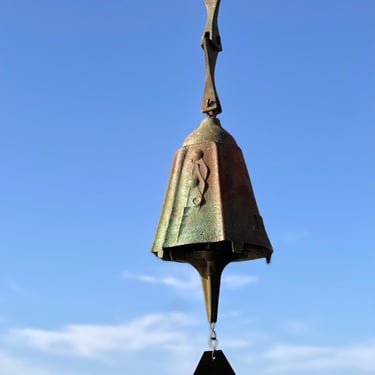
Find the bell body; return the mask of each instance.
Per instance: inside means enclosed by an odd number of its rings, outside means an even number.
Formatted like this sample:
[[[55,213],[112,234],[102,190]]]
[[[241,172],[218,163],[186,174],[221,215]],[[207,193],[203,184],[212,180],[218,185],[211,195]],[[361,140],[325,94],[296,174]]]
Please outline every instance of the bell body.
[[[198,271],[202,278],[209,321],[216,321],[221,272],[228,262],[266,258],[269,263],[273,251],[260,216],[242,153],[232,136],[222,128],[218,119],[214,118],[204,119],[200,126],[186,138],[182,147],[175,155],[161,216],[152,248],[153,253],[163,260],[191,263]]]

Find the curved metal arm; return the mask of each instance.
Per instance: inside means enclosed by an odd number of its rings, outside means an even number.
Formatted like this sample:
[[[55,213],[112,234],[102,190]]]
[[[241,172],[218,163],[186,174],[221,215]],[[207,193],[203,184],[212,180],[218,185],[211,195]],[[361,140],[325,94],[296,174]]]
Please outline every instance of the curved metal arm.
[[[207,20],[205,29],[202,37],[201,44],[205,54],[206,72],[206,79],[202,107],[202,112],[207,114],[210,117],[214,117],[222,111],[219,99],[216,91],[214,75],[217,57],[219,52],[222,51],[221,39],[219,34],[217,21],[219,10],[220,0],[204,0],[207,11]]]

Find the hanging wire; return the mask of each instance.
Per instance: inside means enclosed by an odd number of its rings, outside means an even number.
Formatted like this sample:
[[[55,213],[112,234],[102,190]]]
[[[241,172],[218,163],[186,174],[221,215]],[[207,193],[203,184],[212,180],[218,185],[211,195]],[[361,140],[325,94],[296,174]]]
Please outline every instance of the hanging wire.
[[[211,347],[212,351],[212,360],[215,360],[215,352],[218,345],[217,335],[216,334],[215,327],[215,323],[211,323],[210,325],[210,329],[209,346]]]

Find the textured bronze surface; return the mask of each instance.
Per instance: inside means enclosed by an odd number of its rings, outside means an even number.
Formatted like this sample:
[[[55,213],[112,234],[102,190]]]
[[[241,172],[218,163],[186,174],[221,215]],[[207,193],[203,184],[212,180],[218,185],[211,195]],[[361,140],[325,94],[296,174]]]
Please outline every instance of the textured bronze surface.
[[[233,137],[221,127],[220,121],[216,117],[222,110],[216,90],[214,76],[217,57],[222,48],[217,22],[220,0],[204,0],[207,10],[207,20],[201,43],[205,54],[206,74],[202,111],[209,117],[201,122],[199,127],[187,137],[181,149],[177,151],[173,163],[168,187],[159,223],[152,248],[153,253],[163,260],[191,263],[197,270],[201,277],[209,323],[217,322],[221,274],[226,265],[231,262],[265,258],[269,263],[273,251],[260,216],[243,156]]]
[[[204,291],[208,320],[216,323],[217,317],[221,272],[229,262],[265,258],[269,263],[272,252],[272,248],[259,213],[242,153],[232,136],[221,127],[220,121],[216,118],[206,118],[196,130],[187,137],[181,149],[177,151],[172,167],[169,183],[160,220],[153,245],[152,250],[160,259],[188,263],[194,266],[200,274]]]

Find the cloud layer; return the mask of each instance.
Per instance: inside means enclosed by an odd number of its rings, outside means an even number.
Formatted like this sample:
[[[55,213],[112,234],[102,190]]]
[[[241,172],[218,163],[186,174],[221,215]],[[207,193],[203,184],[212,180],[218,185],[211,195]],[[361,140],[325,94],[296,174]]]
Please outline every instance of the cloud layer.
[[[352,371],[353,374],[364,373],[375,374],[375,340],[373,341],[353,344],[353,345],[337,347],[294,345],[288,345],[282,344],[274,345],[263,354],[263,358],[269,363],[268,372],[276,374],[299,373],[312,373],[316,374],[325,371],[343,370]]]
[[[158,314],[148,315],[126,324],[118,325],[68,325],[59,330],[54,331],[35,329],[13,329],[8,332],[7,339],[14,342],[33,347],[46,352],[61,355],[76,356],[90,358],[100,358],[107,353],[120,352],[137,351],[154,348],[163,349],[176,349],[188,342],[186,327],[193,324],[192,319],[181,313],[170,313],[166,314]]]
[[[186,290],[201,292],[201,288],[200,277],[196,271],[193,270],[179,275],[180,276],[160,276],[140,274],[138,275],[133,273],[125,272],[121,273],[123,278],[146,283],[157,284],[163,285],[186,292]],[[229,274],[223,273],[221,284],[223,288],[238,289],[259,281],[258,276],[248,275],[241,275]]]
[[[63,372],[53,369],[48,366],[44,365],[38,365],[31,362],[32,361],[23,360],[3,351],[0,351],[0,370],[2,375],[74,375],[71,373]],[[84,373],[80,372],[80,375],[85,375]]]
[[[192,345],[192,332],[199,327],[192,317],[185,313],[172,313],[147,315],[124,324],[116,325],[68,325],[58,330],[24,329],[13,329],[8,332],[6,339],[19,346],[27,346],[48,354],[68,356],[95,361],[111,358],[117,354],[146,353],[151,358],[161,351],[165,352],[168,358],[167,365],[178,365],[179,361],[186,369],[186,373],[191,370],[191,365],[198,361],[197,355],[202,349],[201,345]],[[307,375],[314,374],[371,374],[375,373],[375,340],[353,344],[345,346],[291,345],[284,343],[273,343],[270,336],[268,342],[263,344],[263,350],[254,342],[229,338],[225,343],[225,350],[238,355],[241,361],[237,361],[237,372],[246,373],[248,369],[270,375],[303,374]],[[30,367],[26,372],[22,370],[28,366],[21,362],[0,352],[0,368],[10,369],[5,375],[21,374],[26,375],[50,375],[47,370]]]

